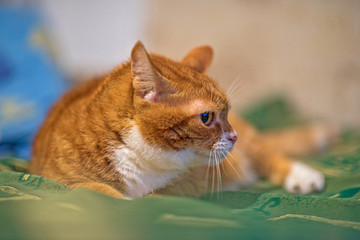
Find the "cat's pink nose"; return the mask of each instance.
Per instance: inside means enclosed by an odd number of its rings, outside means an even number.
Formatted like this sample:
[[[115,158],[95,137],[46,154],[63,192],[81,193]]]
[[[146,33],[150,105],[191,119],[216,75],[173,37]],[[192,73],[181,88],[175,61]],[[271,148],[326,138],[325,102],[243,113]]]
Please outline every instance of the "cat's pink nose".
[[[228,138],[233,144],[235,144],[238,138],[238,137],[237,133],[233,130],[233,131],[229,133]]]

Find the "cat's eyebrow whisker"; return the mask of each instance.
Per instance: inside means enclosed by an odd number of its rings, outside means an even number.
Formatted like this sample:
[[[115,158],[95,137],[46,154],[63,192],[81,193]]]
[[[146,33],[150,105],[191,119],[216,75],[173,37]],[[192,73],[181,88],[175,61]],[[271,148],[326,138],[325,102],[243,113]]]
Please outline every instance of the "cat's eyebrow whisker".
[[[248,86],[249,82],[248,79],[242,78],[240,80],[239,76],[243,74],[239,74],[238,76],[232,83],[229,87],[227,91],[227,95],[230,100],[231,103],[235,105],[236,104],[241,103],[243,104],[249,100],[249,91],[242,91]]]
[[[234,85],[237,84],[238,84],[238,79],[240,75],[240,73],[231,83],[228,88],[227,87],[226,93],[228,96],[232,95],[234,91]]]
[[[248,82],[247,79],[243,78],[240,78],[248,71],[246,70],[238,74],[236,78],[232,81],[230,85],[227,89],[226,92],[230,99],[232,95],[238,92],[240,86],[241,88],[245,85],[244,84]]]
[[[243,90],[244,88],[248,86],[249,81],[246,79],[243,79],[239,80],[235,83],[237,83],[235,87],[232,89],[232,93],[230,94],[234,94],[239,93],[239,91]]]
[[[236,78],[231,82],[233,83],[229,86],[228,90],[232,90],[236,89],[235,90],[241,85],[248,81],[248,79],[242,77],[248,73],[248,69],[246,69],[244,70],[238,74]]]
[[[239,104],[243,105],[249,102],[249,100],[251,100],[250,96],[248,91],[243,91],[243,93],[229,97],[230,101],[233,105],[237,105]]]

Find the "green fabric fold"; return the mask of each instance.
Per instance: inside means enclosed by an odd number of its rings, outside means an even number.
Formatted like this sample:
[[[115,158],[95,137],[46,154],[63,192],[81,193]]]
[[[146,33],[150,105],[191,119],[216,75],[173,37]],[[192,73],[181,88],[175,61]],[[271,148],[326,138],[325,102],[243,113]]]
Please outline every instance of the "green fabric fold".
[[[343,134],[342,141],[328,152],[302,159],[310,165],[324,173],[326,177],[326,188],[322,193],[311,195],[292,195],[266,181],[261,181],[253,187],[236,192],[209,193],[197,199],[174,197],[147,197],[131,201],[118,199],[88,190],[72,190],[54,181],[27,173],[28,163],[18,159],[8,158],[0,160],[0,239],[360,239],[360,130],[348,130]],[[247,111],[246,116],[262,129],[277,128],[301,121],[293,115],[285,101],[278,98],[263,105],[258,105]],[[282,119],[282,124],[275,119]]]

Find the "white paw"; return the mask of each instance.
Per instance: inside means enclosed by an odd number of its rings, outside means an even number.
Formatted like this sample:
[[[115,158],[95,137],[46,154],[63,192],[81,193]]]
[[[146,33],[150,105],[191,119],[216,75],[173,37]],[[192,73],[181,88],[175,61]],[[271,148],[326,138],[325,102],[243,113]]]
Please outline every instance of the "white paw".
[[[319,172],[313,169],[302,163],[298,162],[294,162],[289,173],[284,182],[284,187],[288,192],[293,193],[300,193],[304,194],[318,192],[324,189],[324,176]]]

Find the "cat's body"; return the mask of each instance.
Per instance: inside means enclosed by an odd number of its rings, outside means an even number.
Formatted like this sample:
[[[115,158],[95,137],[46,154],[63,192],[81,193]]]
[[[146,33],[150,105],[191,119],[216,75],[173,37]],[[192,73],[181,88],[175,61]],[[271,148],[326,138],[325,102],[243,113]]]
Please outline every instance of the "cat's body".
[[[132,51],[131,60],[104,77],[93,80],[70,91],[53,107],[35,139],[33,156],[30,172],[47,177],[73,188],[88,188],[118,197],[132,199],[152,194],[163,194],[197,196],[209,190],[236,189],[241,185],[253,182],[257,175],[268,178],[276,184],[284,185],[288,191],[306,193],[323,190],[324,182],[323,176],[315,170],[289,159],[285,154],[306,154],[331,141],[334,136],[331,128],[324,127],[306,128],[294,130],[290,133],[274,134],[270,137],[258,134],[255,129],[230,111],[228,123],[227,117],[230,106],[227,96],[214,81],[205,75],[212,58],[212,50],[208,47],[200,47],[193,50],[179,63],[157,55],[148,55],[141,43],[137,43]]]

